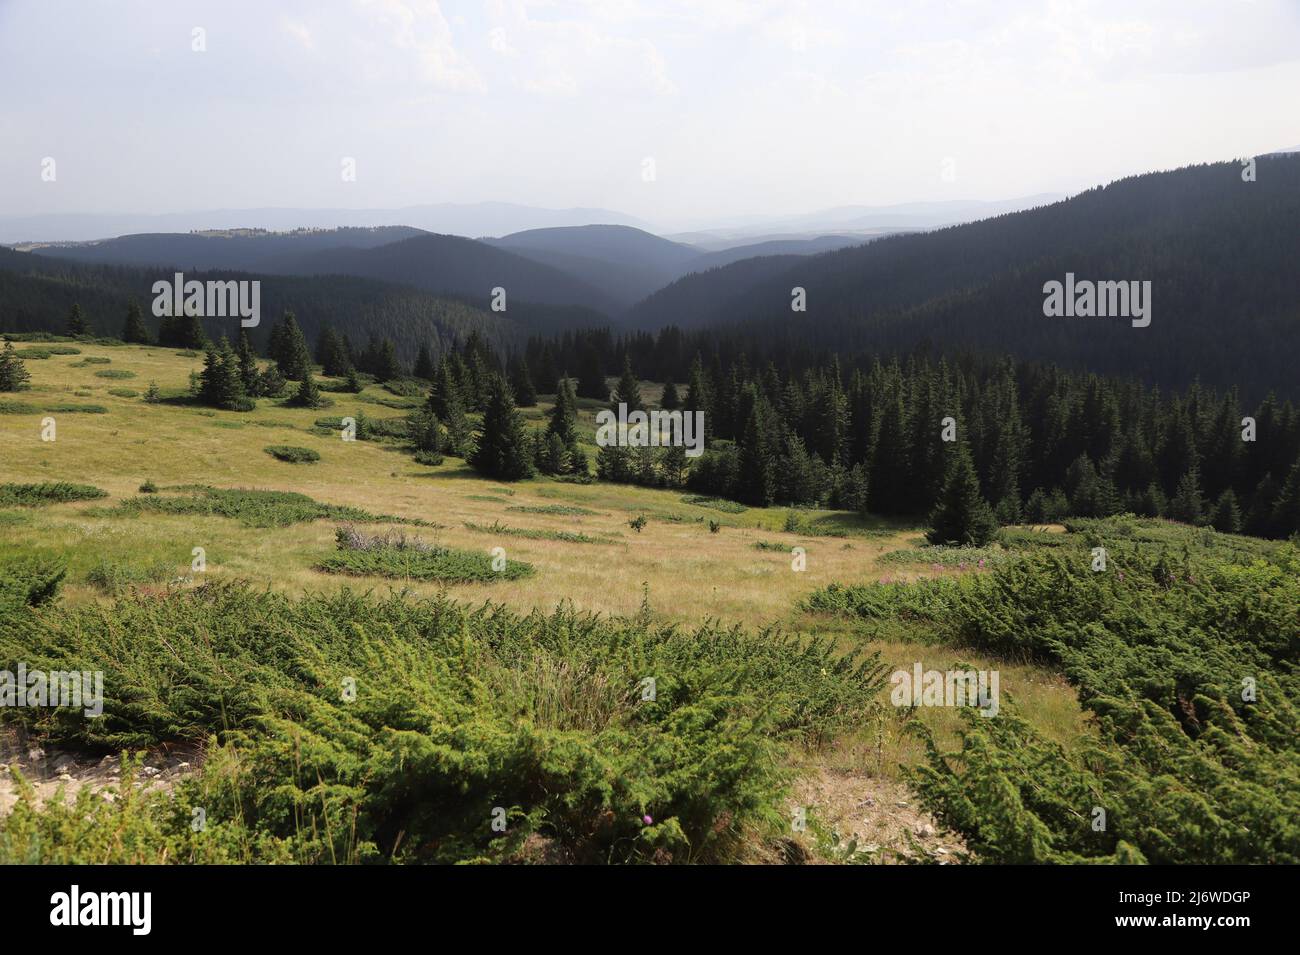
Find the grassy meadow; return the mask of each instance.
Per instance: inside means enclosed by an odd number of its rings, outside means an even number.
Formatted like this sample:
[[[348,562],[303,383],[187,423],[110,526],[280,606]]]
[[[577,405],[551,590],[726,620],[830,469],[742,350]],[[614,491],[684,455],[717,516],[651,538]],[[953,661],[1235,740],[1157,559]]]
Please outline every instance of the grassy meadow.
[[[919,723],[942,750],[958,746],[967,723],[953,708],[891,708],[883,673],[912,667],[997,669],[1017,715],[1045,742],[1069,754],[1091,745],[1097,731],[1063,669],[1039,651],[952,636],[934,614],[838,607],[813,597],[831,590],[982,577],[1019,555],[1072,553],[1085,560],[1094,535],[1061,527],[1007,529],[1002,544],[972,553],[924,547],[923,528],[830,511],[738,508],[671,490],[537,478],[508,485],[483,479],[458,458],[421,466],[397,440],[346,441],[316,421],[363,413],[371,419],[399,418],[418,403],[370,382],[359,395],[328,390],[327,409],[301,409],[265,398],[249,413],[208,410],[183,399],[202,357],[169,349],[77,343],[78,353],[28,359],[31,388],[0,400],[0,484],[76,483],[101,488],[108,496],[37,507],[0,504],[0,562],[49,561],[67,568],[52,619],[20,624],[10,637],[20,649],[26,632],[48,629],[42,652],[103,662],[109,644],[79,645],[68,635],[91,633],[117,613],[140,616],[141,647],[166,646],[148,602],[210,585],[187,626],[221,626],[205,601],[247,607],[253,619],[344,603],[363,631],[368,616],[339,595],[345,589],[381,606],[397,591],[410,603],[462,613],[506,613],[548,653],[519,670],[519,648],[504,655],[481,616],[460,624],[483,639],[485,683],[529,697],[511,716],[457,683],[448,693],[470,693],[498,728],[527,711],[531,748],[499,750],[537,771],[555,753],[545,732],[588,732],[593,764],[609,775],[631,749],[639,718],[621,697],[586,722],[553,717],[555,708],[582,706],[554,680],[632,680],[659,643],[671,646],[682,673],[706,673],[728,689],[716,719],[764,709],[782,666],[798,669],[791,686],[816,683],[816,671],[768,660],[748,643],[738,658],[761,663],[733,674],[725,657],[696,660],[684,635],[709,627],[700,647],[731,627],[778,647],[811,640],[837,658],[855,652],[874,675],[844,673],[843,701],[805,719],[779,720],[780,751],[751,735],[764,721],[715,731],[763,773],[764,785],[715,793],[719,811],[697,820],[681,809],[679,831],[645,823],[635,853],[572,807],[528,807],[530,788],[518,794],[522,834],[561,844],[572,859],[775,861],[792,852],[845,862],[839,836],[873,846],[868,859],[849,849],[850,861],[958,857],[963,847],[954,836],[937,851],[929,815],[896,820],[914,809],[906,783],[928,757]],[[262,727],[281,704],[258,698],[238,734],[218,721],[181,719],[167,689],[159,689],[154,708],[173,715],[143,725],[132,710],[114,715],[117,734],[85,739],[83,731],[22,722],[21,731],[99,754],[168,743],[172,734],[204,747],[208,764],[228,773],[270,774],[276,763],[248,727]],[[220,852],[168,845],[194,861],[339,861],[382,857],[438,860],[527,855],[526,842],[461,844],[440,831],[423,847],[384,846],[388,823],[377,824],[371,843],[325,846],[274,827],[264,806],[266,828],[237,832]],[[602,636],[628,666],[616,677],[594,648],[579,666],[565,657],[559,631],[627,627],[630,622],[661,635],[647,644]],[[349,654],[344,633],[323,626],[319,652],[332,680]],[[446,610],[421,623],[389,607],[393,633],[439,633]],[[611,799],[580,762],[564,769],[587,800]],[[353,768],[333,768],[363,795],[347,796],[352,811],[381,811]],[[558,696],[545,703],[517,685],[530,666]],[[626,797],[669,802],[667,773]],[[228,489],[303,494],[309,501],[268,497],[253,508]],[[788,814],[809,791],[808,828],[789,834]],[[1222,534],[1218,543],[1254,560],[1264,545]],[[416,673],[443,673],[444,664],[407,646]],[[326,822],[345,810],[304,783]],[[1192,531],[1164,524],[1164,544],[1188,547]],[[36,839],[47,823],[28,805],[23,838]],[[486,572],[496,547],[520,573]],[[318,460],[281,460],[267,448],[314,451]],[[397,716],[371,714],[364,731],[383,734]],[[583,402],[581,432],[593,436],[595,404]],[[545,396],[524,418],[541,428],[549,404]],[[728,840],[707,839],[711,857],[699,848],[711,825],[728,829]],[[335,556],[345,533],[360,542],[347,560]],[[678,712],[653,732],[682,734]],[[793,548],[805,548],[806,570],[792,569]],[[54,418],[56,440],[41,440],[45,418]],[[125,856],[106,851],[120,861],[162,861],[154,855]],[[143,400],[150,382],[157,382],[162,401]],[[377,565],[404,568],[383,577],[366,572]],[[257,675],[273,664],[258,657],[247,664]],[[193,570],[195,548],[203,548],[204,571]],[[295,642],[292,652],[313,659],[316,652]],[[268,850],[248,833],[281,841]],[[653,404],[660,389],[648,384],[642,394]],[[407,812],[399,798],[382,811]]]

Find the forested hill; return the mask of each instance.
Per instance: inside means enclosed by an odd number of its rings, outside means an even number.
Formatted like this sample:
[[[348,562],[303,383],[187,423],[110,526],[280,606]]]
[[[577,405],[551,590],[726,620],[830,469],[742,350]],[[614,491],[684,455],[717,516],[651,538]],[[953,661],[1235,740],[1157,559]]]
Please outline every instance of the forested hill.
[[[922,234],[902,235],[797,261],[771,275],[732,267],[685,279],[641,304],[635,311],[637,325],[732,326],[741,336],[779,350],[787,345],[840,351],[902,351],[926,341],[939,350],[970,348],[1047,360],[1102,373],[1138,376],[1150,383],[1183,387],[1196,378],[1256,396],[1294,381],[1300,337],[1300,156],[1260,157],[1255,182],[1242,181],[1243,164],[1228,162],[1132,177],[1049,206]],[[1150,327],[1134,329],[1128,320],[1044,317],[1044,282],[1063,279],[1069,271],[1080,279],[1152,281],[1153,309]],[[791,288],[806,288],[807,312],[791,310]]]
[[[621,308],[620,304],[583,280],[553,267],[479,241],[450,235],[424,234],[372,249],[335,248],[277,261],[274,271],[302,275],[347,274],[410,285],[440,294],[462,296],[487,308],[495,288],[505,288],[509,302],[516,299],[559,306],[578,306],[612,314]]]
[[[405,227],[383,227],[370,229],[349,228],[271,233],[248,230],[179,234],[134,234],[97,242],[39,247],[33,252],[40,257],[108,265],[130,265],[201,270],[232,269],[265,274],[318,275],[346,275],[380,280],[462,298],[486,309],[495,287],[505,288],[510,299],[560,306],[576,306],[613,314],[624,306],[577,276],[503,248],[457,236],[435,234]]]
[[[280,271],[273,266],[277,259],[333,248],[372,248],[422,234],[420,230],[403,226],[367,228],[301,229],[288,232],[271,232],[255,229],[216,230],[186,233],[138,233],[92,242],[78,242],[35,246],[34,251],[42,257],[107,265],[162,266],[183,269],[226,269],[265,273]]]
[[[274,318],[292,309],[308,339],[314,342],[319,330],[329,325],[359,346],[372,336],[393,341],[399,359],[409,365],[421,345],[429,345],[437,354],[476,331],[494,347],[506,350],[520,346],[529,335],[557,333],[566,329],[591,327],[606,321],[602,314],[581,308],[544,305],[511,299],[507,313],[495,313],[463,300],[375,280],[346,276],[305,277],[219,271],[185,273],[186,280],[245,279],[261,281],[261,326],[250,331],[255,342],[262,345]],[[158,332],[158,320],[151,315],[152,284],[161,277],[157,268],[87,265],[0,248],[0,330],[8,332],[63,332],[72,304],[79,304],[98,334],[120,335],[130,301],[140,304],[152,334]],[[236,335],[240,326],[232,319],[204,321],[209,336]]]

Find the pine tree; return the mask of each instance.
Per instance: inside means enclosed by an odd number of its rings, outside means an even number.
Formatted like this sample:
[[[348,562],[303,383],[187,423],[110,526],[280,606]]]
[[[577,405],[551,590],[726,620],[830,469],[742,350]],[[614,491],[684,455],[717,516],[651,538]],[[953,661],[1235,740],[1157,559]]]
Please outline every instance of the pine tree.
[[[237,357],[240,377],[242,381],[245,394],[254,397],[259,396],[259,371],[254,350],[246,328],[241,327],[237,352]]]
[[[320,408],[324,403],[319,388],[309,371],[303,379],[297,391],[289,402],[292,406],[310,408]]]
[[[503,376],[495,374],[489,377],[487,384],[487,400],[477,445],[470,459],[470,464],[485,475],[500,480],[517,480],[533,476],[534,471],[522,417],[516,410],[510,387]]]
[[[82,336],[91,334],[91,327],[89,322],[85,317],[79,303],[73,303],[66,322],[66,334],[70,336]]]
[[[197,315],[189,315],[178,318],[175,326],[177,334],[177,347],[197,351],[205,350],[209,342],[200,319]]]
[[[238,360],[231,347],[228,339],[223,336],[219,344],[207,348],[204,369],[200,376],[199,399],[207,405],[228,410],[238,410],[241,399],[246,396]]]
[[[149,344],[151,339],[148,329],[144,322],[141,308],[137,302],[133,301],[129,304],[122,334],[122,340],[129,344]]]
[[[681,407],[681,399],[675,384],[669,379],[664,387],[660,402],[660,407],[665,410],[675,410]]]
[[[906,421],[901,396],[895,393],[881,403],[879,412],[880,428],[872,449],[871,487],[873,496],[873,510],[895,515],[906,511],[905,503],[909,497],[908,449],[906,441]],[[935,431],[928,440],[939,441],[940,435]]]
[[[256,388],[250,393],[264,397],[279,397],[283,392],[287,383],[276,364],[271,363],[258,374]]]
[[[1273,514],[1271,531],[1272,535],[1280,538],[1289,537],[1300,531],[1300,459],[1290,469],[1288,475],[1279,492]]]
[[[15,352],[12,342],[6,341],[3,349],[0,353],[0,392],[12,392],[26,389],[30,380],[30,374],[27,370],[23,361]]]
[[[384,338],[380,343],[373,373],[378,381],[385,382],[401,378],[403,373],[400,364],[397,359],[394,344],[390,339]]]
[[[293,312],[286,311],[272,333],[270,351],[270,357],[275,361],[282,376],[290,380],[304,381],[311,377],[312,359],[305,337],[299,327]]]
[[[436,370],[432,355],[427,343],[421,343],[412,372],[414,377],[426,380],[432,380]]]
[[[599,447],[596,460],[597,476],[602,480],[617,483],[633,483],[635,476],[635,470],[630,449],[624,445],[612,444]]]
[[[750,405],[746,420],[742,439],[739,443],[739,468],[736,497],[743,502],[755,506],[769,506],[775,501],[776,487],[775,462],[770,443],[765,409],[762,399],[752,385],[744,399]]]
[[[1199,468],[1193,467],[1179,481],[1175,494],[1169,501],[1168,512],[1171,519],[1194,525],[1203,524],[1205,506],[1200,487]]]
[[[441,418],[447,418],[449,411],[449,403],[453,396],[459,397],[459,387],[454,374],[450,356],[444,356],[438,366],[432,379],[430,391],[427,398],[427,403],[431,410]]]
[[[637,411],[646,411],[641,399],[641,384],[632,372],[632,359],[627,355],[623,355],[623,373],[614,389],[614,397],[610,401],[610,408],[615,412],[619,411],[619,404],[628,405],[628,414]]]
[[[334,331],[331,326],[326,326],[321,332],[318,338],[316,353],[316,362],[322,366],[322,370],[325,375],[333,377],[341,377],[346,375],[352,364],[345,350],[343,342]]]
[[[411,414],[408,418],[408,436],[416,450],[435,453],[443,450],[441,433],[438,419],[427,406]]]
[[[926,537],[933,544],[955,544],[961,546],[982,546],[994,539],[998,532],[997,522],[988,504],[982,497],[978,478],[968,451],[963,444],[952,451],[953,456],[937,505],[930,518],[931,528]]]
[[[1032,525],[1041,525],[1048,522],[1047,507],[1047,496],[1041,488],[1035,488],[1026,502],[1023,513],[1023,520]]]
[[[474,449],[474,437],[472,427],[468,418],[458,390],[452,390],[446,404],[444,413],[439,416],[444,425],[447,436],[447,453],[468,459]]]
[[[555,404],[550,411],[543,454],[543,471],[553,474],[563,473],[569,469],[573,453],[578,449],[576,397],[571,379],[562,376],[557,383]]]
[[[356,369],[350,365],[346,371],[346,390],[351,393],[360,393],[363,387]]]
[[[1238,533],[1241,528],[1241,514],[1236,497],[1232,489],[1228,488],[1219,497],[1216,503],[1209,523],[1217,530],[1227,533]]]
[[[711,401],[701,357],[697,354],[693,360],[689,378],[687,393],[683,406],[685,410],[693,412],[702,410],[706,410],[710,407]]]
[[[537,405],[537,393],[530,375],[527,363],[518,357],[511,361],[510,374],[510,382],[513,390],[516,403],[519,407],[531,407]]]
[[[1253,536],[1266,537],[1273,536],[1274,524],[1273,519],[1279,492],[1278,485],[1271,472],[1265,472],[1257,485],[1246,517],[1245,532]]]
[[[689,466],[685,445],[675,444],[667,447],[660,459],[660,465],[665,485],[671,488],[681,487],[685,482]]]

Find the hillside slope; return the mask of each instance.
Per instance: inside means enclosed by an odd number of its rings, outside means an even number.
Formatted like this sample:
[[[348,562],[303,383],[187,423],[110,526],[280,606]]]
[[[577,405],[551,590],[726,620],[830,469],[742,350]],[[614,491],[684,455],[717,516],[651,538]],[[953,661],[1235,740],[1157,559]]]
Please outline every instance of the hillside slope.
[[[672,295],[657,295],[633,310],[638,325],[726,326],[736,328],[744,339],[839,350],[905,350],[925,341],[938,348],[1004,352],[1112,374],[1135,375],[1161,385],[1185,385],[1195,378],[1257,394],[1293,381],[1295,356],[1300,354],[1300,228],[1300,156],[1260,159],[1257,182],[1242,182],[1240,163],[1228,162],[1132,177],[1049,206],[928,233],[888,237],[863,246],[800,259],[773,275],[731,267],[684,280]],[[1045,282],[1064,281],[1067,271],[1081,279],[1152,282],[1153,320],[1148,328],[1133,328],[1127,319],[1047,318],[1043,311]],[[806,288],[808,312],[791,312],[791,288]]]

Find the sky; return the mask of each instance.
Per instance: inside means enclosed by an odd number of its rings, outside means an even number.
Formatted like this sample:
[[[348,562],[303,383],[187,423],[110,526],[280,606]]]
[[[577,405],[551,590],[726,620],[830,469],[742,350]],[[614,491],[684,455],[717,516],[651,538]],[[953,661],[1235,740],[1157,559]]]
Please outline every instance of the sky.
[[[741,217],[809,212],[833,206],[1070,193],[1129,174],[1300,146],[1300,0],[468,0],[0,0],[0,215],[169,212],[254,207],[383,208],[443,202],[506,201],[553,208],[603,206],[666,228],[684,229]]]

